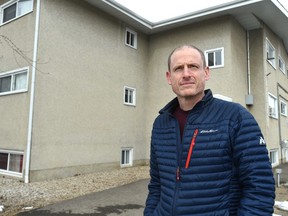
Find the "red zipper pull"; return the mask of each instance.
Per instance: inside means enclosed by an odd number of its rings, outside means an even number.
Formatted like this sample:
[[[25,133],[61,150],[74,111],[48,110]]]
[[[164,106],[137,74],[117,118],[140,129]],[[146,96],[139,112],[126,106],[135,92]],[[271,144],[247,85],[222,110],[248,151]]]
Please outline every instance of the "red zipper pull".
[[[180,169],[181,168],[177,167],[176,174],[176,180],[179,181],[180,179]]]
[[[187,157],[185,168],[187,169],[188,168],[190,163],[191,157],[193,150],[193,149],[195,145],[195,143],[196,137],[198,133],[198,129],[195,129],[192,140],[191,141],[190,147],[189,150]]]

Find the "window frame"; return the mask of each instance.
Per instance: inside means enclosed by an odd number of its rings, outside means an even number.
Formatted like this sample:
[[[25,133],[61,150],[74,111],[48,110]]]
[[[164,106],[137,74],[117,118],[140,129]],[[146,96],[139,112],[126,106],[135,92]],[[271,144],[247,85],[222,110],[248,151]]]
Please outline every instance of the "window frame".
[[[7,168],[6,170],[2,169],[0,169],[0,174],[7,175],[15,177],[21,177],[23,176],[24,166],[24,152],[22,151],[8,150],[4,150],[0,149],[0,153],[4,154],[8,154],[7,164]],[[19,165],[21,165],[20,169],[21,171],[22,172],[18,172],[9,170],[10,168],[11,160],[10,162],[11,157],[11,153],[13,155],[20,155],[22,156],[22,160]]]
[[[284,74],[286,74],[286,70],[285,72],[286,68],[286,67],[284,59],[279,55],[278,59],[279,57],[278,64],[279,70]],[[282,68],[281,66],[282,63]]]
[[[125,105],[132,106],[136,106],[136,88],[131,87],[127,86],[124,86],[123,99],[124,106]],[[126,90],[128,90],[131,94],[131,92],[133,93],[132,96],[132,101],[130,101],[130,99],[127,100],[129,101],[126,101]],[[129,93],[128,97],[129,99],[130,98],[130,94]]]
[[[26,67],[22,68],[6,72],[0,74],[0,79],[11,76],[10,91],[0,92],[0,96],[14,94],[26,92],[28,91],[29,77],[29,67]],[[23,74],[21,73],[26,73],[26,87],[22,89],[15,90],[15,77],[20,74]]]
[[[272,149],[269,151],[269,155],[271,166],[274,167],[278,165],[279,165],[279,153],[278,149]]]
[[[137,49],[137,32],[136,32],[131,29],[127,27],[126,26],[125,35],[125,45],[132,48]]]
[[[286,116],[287,118],[287,103],[285,101],[281,100],[280,101],[280,113],[282,116]],[[284,108],[284,112],[282,112],[282,105],[286,106]]]
[[[133,148],[131,147],[123,147],[122,146],[121,151],[120,166],[123,167],[129,167],[133,166]],[[127,159],[127,153],[128,155],[128,162]],[[124,154],[124,159],[123,156],[123,152]]]
[[[225,63],[224,65],[224,47],[220,47],[218,48],[207,50],[204,52],[205,57],[207,64],[208,67],[213,69],[214,68],[219,68],[224,67]],[[216,54],[214,53],[218,52],[219,50],[221,53],[221,64],[216,64],[217,62],[216,58]],[[213,53],[213,65],[210,66],[209,65],[209,56],[208,55],[210,54]]]
[[[35,0],[30,0],[31,2],[31,8],[21,14],[19,14],[19,2],[23,0],[12,0],[0,5],[0,15],[1,13],[0,20],[0,26],[13,21],[27,14],[32,12],[33,11],[34,1]],[[8,8],[16,3],[16,8],[15,17],[12,18],[4,22],[4,10]]]
[[[269,105],[268,109],[269,107],[268,111],[269,117],[273,118],[278,119],[278,101],[277,97],[270,93],[268,93],[268,107]],[[271,101],[270,98],[274,100],[273,103],[274,101],[273,105],[269,102]]]
[[[266,59],[271,66],[275,69],[276,69],[276,50],[272,43],[267,39],[269,38],[266,38]],[[272,52],[271,54],[269,47],[270,49],[271,47]]]

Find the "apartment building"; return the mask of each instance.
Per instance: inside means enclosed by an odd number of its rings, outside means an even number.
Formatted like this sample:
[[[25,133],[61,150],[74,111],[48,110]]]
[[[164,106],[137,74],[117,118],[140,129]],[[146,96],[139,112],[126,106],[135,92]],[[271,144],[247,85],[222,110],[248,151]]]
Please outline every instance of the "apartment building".
[[[116,169],[147,164],[149,160],[150,134],[153,121],[159,110],[170,100],[175,97],[165,79],[168,55],[174,47],[184,44],[193,44],[204,50],[211,69],[211,79],[206,83],[216,97],[242,104],[255,116],[264,134],[269,152],[272,165],[275,166],[288,161],[288,122],[287,115],[288,93],[288,11],[277,1],[263,0],[233,1],[228,3],[157,23],[149,22],[113,0],[0,0],[0,112],[1,116],[0,133],[0,174],[22,179],[26,182],[59,178],[108,169]]]

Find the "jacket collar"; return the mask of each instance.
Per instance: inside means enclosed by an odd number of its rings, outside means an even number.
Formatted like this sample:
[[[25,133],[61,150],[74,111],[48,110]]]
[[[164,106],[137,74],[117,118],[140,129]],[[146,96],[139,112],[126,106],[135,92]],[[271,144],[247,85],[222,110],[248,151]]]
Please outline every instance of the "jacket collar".
[[[194,106],[193,111],[196,110],[198,110],[204,108],[206,106],[212,101],[213,97],[212,91],[209,89],[208,89],[204,91],[205,95],[201,101],[200,101]],[[166,106],[159,111],[160,114],[169,113],[167,114],[172,114],[175,109],[179,106],[178,98],[176,96],[174,99],[169,102]]]

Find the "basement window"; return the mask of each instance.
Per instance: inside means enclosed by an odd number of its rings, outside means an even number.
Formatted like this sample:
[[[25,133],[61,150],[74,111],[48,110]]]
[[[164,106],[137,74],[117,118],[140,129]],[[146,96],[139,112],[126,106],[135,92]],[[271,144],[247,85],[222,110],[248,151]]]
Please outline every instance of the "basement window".
[[[134,31],[128,28],[126,28],[125,35],[125,45],[126,45],[135,49],[137,49],[137,33]]]
[[[279,154],[277,149],[273,149],[271,150],[270,151],[270,160],[272,167],[274,167],[278,165],[279,165]]]
[[[9,94],[23,92],[27,91],[28,85],[28,68],[21,68],[23,69],[19,69],[12,71],[7,72],[0,74],[0,96]]]
[[[23,152],[14,151],[0,150],[0,173],[3,174],[8,174],[8,175],[21,177],[22,176],[23,166]]]
[[[0,24],[3,24],[9,21],[13,20],[26,14],[32,11],[33,9],[33,0],[12,0],[0,6],[1,14],[1,20]]]
[[[121,151],[121,167],[125,167],[132,166],[133,164],[133,148],[122,148]]]

